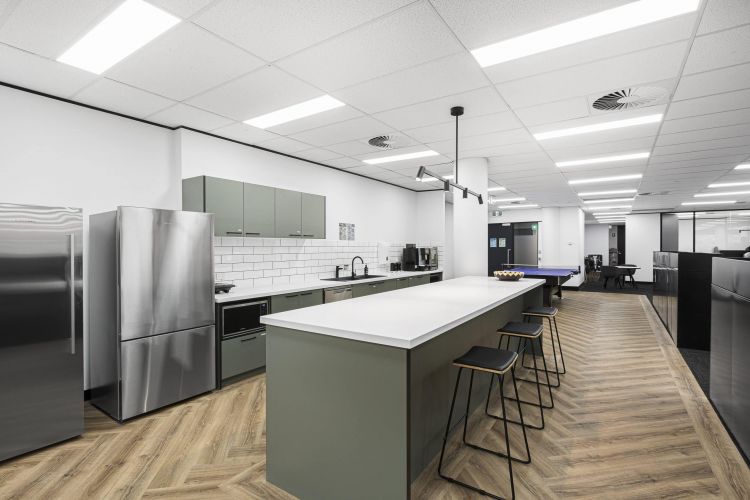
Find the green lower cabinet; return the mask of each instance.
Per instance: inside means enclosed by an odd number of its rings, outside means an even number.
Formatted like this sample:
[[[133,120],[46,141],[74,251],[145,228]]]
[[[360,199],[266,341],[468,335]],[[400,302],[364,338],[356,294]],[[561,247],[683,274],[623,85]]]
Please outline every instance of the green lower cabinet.
[[[400,289],[409,287],[410,286],[410,282],[408,277],[404,277],[402,278],[398,278],[394,280],[395,282],[396,289]]]
[[[262,332],[238,337],[221,341],[221,349],[222,353],[221,376],[222,380],[265,366],[266,362],[266,336],[265,332]]]
[[[299,292],[283,295],[271,296],[271,313],[278,313],[315,305],[319,305],[323,303],[323,290],[310,290],[312,291]]]
[[[379,282],[358,284],[352,286],[352,294],[353,298],[376,294],[397,289],[396,288],[396,280],[388,280]]]
[[[416,286],[426,284],[428,284],[430,281],[429,275],[422,275],[418,276],[414,276],[409,278],[410,282],[410,286]]]
[[[299,308],[302,308],[317,305],[323,304],[323,290],[310,290],[312,291],[302,292],[299,293]]]

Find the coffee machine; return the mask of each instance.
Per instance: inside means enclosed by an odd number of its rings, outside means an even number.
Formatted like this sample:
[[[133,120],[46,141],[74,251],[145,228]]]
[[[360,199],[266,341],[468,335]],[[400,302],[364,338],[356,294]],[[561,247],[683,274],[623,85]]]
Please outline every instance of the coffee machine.
[[[414,244],[407,244],[402,253],[402,269],[405,271],[423,271],[437,269],[438,265],[438,247],[418,247]]]

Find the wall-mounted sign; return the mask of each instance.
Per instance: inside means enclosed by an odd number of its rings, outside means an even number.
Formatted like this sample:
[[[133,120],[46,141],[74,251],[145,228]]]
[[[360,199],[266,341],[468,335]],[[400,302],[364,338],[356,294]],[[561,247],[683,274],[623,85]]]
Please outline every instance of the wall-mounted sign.
[[[490,238],[489,240],[489,244],[490,248],[495,248],[498,246],[498,242],[497,238]]]
[[[351,223],[339,223],[339,240],[355,240],[355,224]]]
[[[499,238],[499,247],[501,248],[505,248],[506,246],[506,238]]]

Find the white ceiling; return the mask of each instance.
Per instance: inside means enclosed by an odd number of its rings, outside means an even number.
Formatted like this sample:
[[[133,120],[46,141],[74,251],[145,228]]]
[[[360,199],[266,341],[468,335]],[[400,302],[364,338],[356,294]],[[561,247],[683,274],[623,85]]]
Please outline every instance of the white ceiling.
[[[639,188],[634,210],[673,210],[713,182],[750,181],[750,171],[732,171],[736,164],[750,160],[750,3],[746,0],[704,0],[698,12],[482,69],[470,54],[470,49],[624,4],[632,0],[526,0],[522,2],[431,0],[321,0],[313,2],[277,0],[148,0],[185,20],[99,77],[54,60],[119,4],[121,0],[0,0],[0,81],[174,127],[186,126],[325,164],[415,190],[434,189],[435,184],[415,182],[416,167],[425,163],[441,174],[450,173],[455,147],[451,106],[464,105],[466,113],[460,120],[459,157],[488,157],[490,184],[506,186],[504,197],[516,195],[543,206],[584,206],[575,192]],[[264,130],[245,125],[243,120],[318,96],[327,92],[347,106]],[[630,86],[655,86],[667,89],[666,97],[636,111],[597,111],[591,105],[599,96]],[[532,133],[665,112],[665,122],[586,135],[536,141]],[[400,153],[433,148],[440,156],[372,166],[361,161],[383,153],[366,142],[371,137],[387,134],[401,135]],[[553,162],[649,151],[651,158],[599,165],[558,168]],[[568,180],[641,172],[643,180],[570,187]]]

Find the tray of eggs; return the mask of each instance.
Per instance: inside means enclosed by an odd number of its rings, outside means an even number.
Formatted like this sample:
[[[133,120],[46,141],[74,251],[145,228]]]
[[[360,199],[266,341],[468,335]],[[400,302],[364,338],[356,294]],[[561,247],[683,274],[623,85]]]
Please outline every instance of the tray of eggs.
[[[493,275],[501,281],[517,281],[524,277],[524,272],[512,271],[495,271]]]

